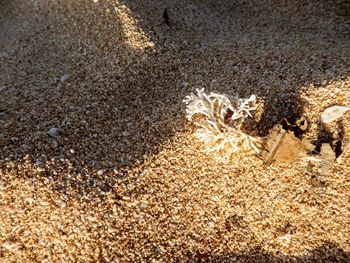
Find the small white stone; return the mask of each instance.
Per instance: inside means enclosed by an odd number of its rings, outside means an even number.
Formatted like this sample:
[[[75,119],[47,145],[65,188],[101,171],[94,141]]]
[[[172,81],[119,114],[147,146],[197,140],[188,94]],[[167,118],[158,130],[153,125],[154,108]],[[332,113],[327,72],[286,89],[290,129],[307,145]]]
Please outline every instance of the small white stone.
[[[65,75],[61,76],[61,80],[60,78],[61,82],[67,81],[69,79],[70,75],[68,74],[63,74]]]
[[[126,131],[125,130],[122,134],[124,137],[125,135],[125,137],[130,135],[130,132]]]
[[[8,240],[6,241],[2,244],[2,248],[3,247],[6,249],[10,250],[14,250],[19,248],[18,244],[15,243],[11,241]]]
[[[153,120],[148,116],[143,119],[147,122],[151,122]]]
[[[104,172],[104,170],[98,170],[97,173],[98,176],[102,176]]]
[[[42,165],[43,163],[43,161],[39,159],[36,159],[35,162],[36,165]]]
[[[218,85],[218,80],[214,79],[211,81],[211,85],[214,86]]]
[[[180,81],[182,82],[178,82],[176,86],[177,90],[178,89],[186,88],[188,86],[188,82],[184,81]]]
[[[155,47],[155,43],[151,41],[148,42],[148,47],[150,48],[154,48]]]
[[[97,0],[93,0],[94,3],[97,3],[99,1]]]
[[[74,154],[75,152],[75,150],[74,149],[70,149],[70,153]]]
[[[292,239],[292,235],[291,234],[287,234],[283,236],[277,238],[277,241],[284,246],[288,247],[290,244]]]
[[[142,203],[141,202],[139,206],[141,210],[143,210],[147,208],[148,206],[148,204],[143,202]]]
[[[108,226],[107,229],[108,233],[111,233],[116,232],[116,229],[110,226]]]
[[[92,216],[87,216],[86,219],[93,222],[97,220],[96,217]]]
[[[61,201],[60,204],[61,208],[66,208],[66,203],[63,201]]]
[[[343,116],[350,108],[345,106],[340,106],[336,105],[334,106],[328,107],[328,108],[324,110],[321,114],[321,121],[324,123],[328,123],[333,121]]]
[[[38,172],[42,172],[46,171],[46,169],[42,167],[38,167],[37,170]]]
[[[48,133],[52,138],[55,138],[57,135],[58,129],[54,127],[53,128],[49,128],[51,129],[48,131]]]

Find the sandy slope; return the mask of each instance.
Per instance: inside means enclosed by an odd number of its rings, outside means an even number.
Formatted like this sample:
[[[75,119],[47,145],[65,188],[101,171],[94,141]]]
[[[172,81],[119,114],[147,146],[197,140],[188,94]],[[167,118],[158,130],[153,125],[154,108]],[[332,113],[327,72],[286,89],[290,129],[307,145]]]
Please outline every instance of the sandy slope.
[[[193,136],[194,126],[185,120],[182,99],[196,87],[244,96],[255,93],[259,98],[259,108],[255,117],[257,124],[253,129],[263,136],[279,119],[305,115],[311,123],[305,137],[321,143],[343,134],[344,145],[350,138],[350,115],[328,129],[318,122],[319,115],[325,107],[334,104],[350,105],[350,23],[346,1],[278,1],[136,1],[70,1],[0,0],[0,178],[0,262],[285,262],[350,262],[350,153],[346,150],[327,176],[321,176],[303,159],[293,164],[277,163],[265,167],[258,157],[244,153],[235,155],[229,164],[224,165],[201,153],[201,145]],[[57,138],[50,138],[47,132],[53,127],[58,129]],[[163,16],[164,8],[168,9],[169,25],[165,23]],[[70,78],[61,81],[66,73]]]

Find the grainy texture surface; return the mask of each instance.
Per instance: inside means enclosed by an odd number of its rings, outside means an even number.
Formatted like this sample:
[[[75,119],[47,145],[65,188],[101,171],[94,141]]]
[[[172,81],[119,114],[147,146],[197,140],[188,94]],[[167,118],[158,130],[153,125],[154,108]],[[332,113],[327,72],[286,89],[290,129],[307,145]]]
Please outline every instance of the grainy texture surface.
[[[122,1],[0,0],[0,262],[317,262],[350,262],[350,147],[346,147],[350,139],[350,116],[349,112],[338,122],[323,127],[319,121],[319,114],[332,104],[350,105],[350,22],[347,1],[186,1],[126,0]],[[185,121],[185,106],[181,100],[196,87],[246,97],[255,93],[260,100],[252,131],[264,135],[283,117],[296,118],[303,113],[311,124],[304,137],[316,141],[317,146],[335,139],[342,139],[344,149],[326,177],[313,165],[304,160],[289,164],[275,162],[266,167],[255,155],[236,154],[229,163],[224,165],[201,153],[201,145],[193,136],[194,126]]]

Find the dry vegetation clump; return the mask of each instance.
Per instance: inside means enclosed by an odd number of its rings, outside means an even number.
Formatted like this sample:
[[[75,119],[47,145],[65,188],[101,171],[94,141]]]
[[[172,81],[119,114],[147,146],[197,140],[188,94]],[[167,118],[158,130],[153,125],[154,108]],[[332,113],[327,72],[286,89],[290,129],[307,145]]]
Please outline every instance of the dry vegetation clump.
[[[242,99],[237,96],[230,99],[226,94],[218,94],[213,92],[206,94],[202,88],[201,90],[197,90],[197,96],[193,93],[185,97],[184,101],[187,105],[186,116],[188,120],[192,120],[193,115],[201,115],[205,118],[197,124],[200,128],[196,132],[196,137],[200,139],[205,145],[205,152],[209,154],[213,152],[215,157],[220,160],[227,162],[230,160],[231,155],[241,149],[249,150],[253,150],[258,154],[261,150],[259,148],[261,141],[259,138],[249,135],[244,131],[242,129],[245,119],[252,116],[251,112],[256,109],[255,108],[256,95],[252,95],[246,99]]]

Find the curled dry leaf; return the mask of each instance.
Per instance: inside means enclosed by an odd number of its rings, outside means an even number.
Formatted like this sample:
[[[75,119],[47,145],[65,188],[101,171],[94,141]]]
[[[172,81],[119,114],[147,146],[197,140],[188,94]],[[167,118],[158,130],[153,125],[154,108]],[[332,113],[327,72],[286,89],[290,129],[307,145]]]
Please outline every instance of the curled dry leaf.
[[[287,131],[279,124],[276,124],[270,131],[262,152],[262,156],[264,163],[270,164],[272,161],[276,160],[284,162],[293,162],[306,153],[306,148],[302,141],[295,136],[293,132]]]
[[[308,129],[308,123],[305,117],[302,116],[294,122],[290,123],[287,119],[283,119],[280,124],[276,124],[269,132],[269,134],[265,142],[261,155],[264,163],[270,164],[272,161],[276,160],[284,162],[294,162],[300,157],[313,150],[315,146],[307,140],[302,140],[297,137],[299,134],[300,136]]]

